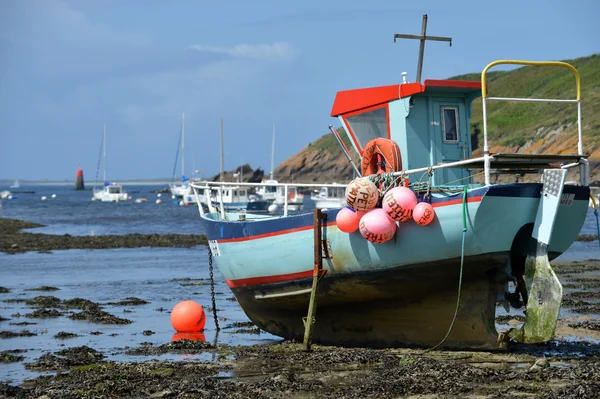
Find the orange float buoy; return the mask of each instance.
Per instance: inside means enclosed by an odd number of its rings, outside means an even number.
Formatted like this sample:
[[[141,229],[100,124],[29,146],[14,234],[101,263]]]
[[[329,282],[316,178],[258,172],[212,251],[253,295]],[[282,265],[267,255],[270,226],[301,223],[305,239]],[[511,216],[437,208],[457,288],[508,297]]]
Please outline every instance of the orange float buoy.
[[[174,342],[174,341],[183,340],[200,341],[205,342],[206,340],[205,334],[202,332],[176,332],[172,337],[171,341]]]
[[[359,226],[359,219],[358,212],[353,210],[352,208],[346,206],[339,211],[336,217],[336,224],[339,229],[344,232],[349,233],[355,232]]]
[[[206,316],[204,310],[200,304],[190,300],[179,302],[172,310],[170,318],[173,328],[179,332],[198,332],[203,330],[206,322]]]
[[[416,223],[423,226],[429,224],[433,220],[435,216],[435,212],[431,204],[424,202],[420,202],[414,207],[413,212],[413,218]]]

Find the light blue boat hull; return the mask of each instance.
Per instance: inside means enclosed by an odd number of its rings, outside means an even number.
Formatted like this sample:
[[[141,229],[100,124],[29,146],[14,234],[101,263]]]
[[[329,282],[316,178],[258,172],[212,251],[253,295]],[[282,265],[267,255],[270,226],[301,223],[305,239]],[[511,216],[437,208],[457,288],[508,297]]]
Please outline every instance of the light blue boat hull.
[[[433,345],[444,337],[455,312],[461,255],[462,231],[462,193],[437,196],[431,200],[437,216],[430,225],[420,226],[411,221],[400,224],[394,238],[384,244],[371,244],[358,232],[347,234],[335,227],[336,210],[327,210],[328,224],[323,230],[323,239],[327,241],[331,257],[322,261],[326,273],[319,285],[317,317],[312,341],[328,344],[382,346]],[[312,213],[279,218],[261,217],[247,221],[237,221],[239,214],[228,214],[229,221],[220,221],[217,214],[205,214],[202,221],[214,255],[214,261],[249,318],[262,329],[285,338],[301,340],[304,329],[301,318],[306,316],[313,270],[313,217]],[[516,184],[474,188],[468,191],[463,286],[457,321],[445,343],[446,347],[496,347],[497,335],[494,325],[497,292],[511,275],[522,275],[525,258],[532,245],[531,233],[540,198],[541,184]],[[570,246],[579,233],[587,211],[589,187],[566,186],[564,192],[570,200],[560,207],[549,248],[551,258],[558,256]]]

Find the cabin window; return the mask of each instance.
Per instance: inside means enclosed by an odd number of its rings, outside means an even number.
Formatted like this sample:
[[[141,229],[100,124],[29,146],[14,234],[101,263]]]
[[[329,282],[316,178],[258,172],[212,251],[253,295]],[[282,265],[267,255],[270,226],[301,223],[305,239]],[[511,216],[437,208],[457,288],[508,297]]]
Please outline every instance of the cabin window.
[[[442,119],[442,125],[443,141],[446,143],[459,143],[458,124],[458,107],[441,107]]]
[[[371,140],[377,138],[388,138],[388,129],[387,106],[383,107],[379,108],[351,116],[345,118],[361,147]]]
[[[239,193],[239,195],[243,197],[244,196],[246,196],[246,191],[244,190],[240,190]]]
[[[234,190],[233,192],[233,196],[237,196],[238,194],[237,190]]]

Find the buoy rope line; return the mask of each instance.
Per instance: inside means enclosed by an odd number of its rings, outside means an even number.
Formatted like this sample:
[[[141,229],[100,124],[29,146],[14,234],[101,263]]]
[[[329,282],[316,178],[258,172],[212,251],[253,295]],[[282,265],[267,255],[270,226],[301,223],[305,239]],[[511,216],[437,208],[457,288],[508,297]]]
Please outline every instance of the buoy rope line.
[[[209,267],[210,285],[211,295],[212,307],[215,325],[215,326],[217,333],[220,329],[218,321],[216,304],[215,297],[214,283],[213,268],[213,259],[212,252],[209,247],[208,253],[209,263]]]
[[[458,311],[460,307],[461,292],[462,288],[463,269],[464,265],[465,245],[465,241],[467,229],[466,214],[466,210],[467,188],[465,185],[463,192],[463,211],[462,213],[463,219],[462,241],[461,248],[461,257],[459,277],[456,305],[454,315],[452,321],[446,334],[440,342],[434,346],[417,355],[423,355],[434,350],[444,343],[448,337],[452,330],[457,317]]]

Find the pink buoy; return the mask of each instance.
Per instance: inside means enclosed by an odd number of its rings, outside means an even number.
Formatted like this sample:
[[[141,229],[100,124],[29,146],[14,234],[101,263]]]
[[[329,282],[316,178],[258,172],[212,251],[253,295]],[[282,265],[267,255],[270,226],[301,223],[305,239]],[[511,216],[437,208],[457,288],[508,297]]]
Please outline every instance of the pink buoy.
[[[429,224],[433,220],[435,216],[435,212],[431,204],[424,202],[419,202],[413,210],[413,218],[416,223],[423,226]]]
[[[378,208],[370,211],[363,216],[360,221],[359,228],[362,236],[369,241],[375,243],[382,243],[388,241],[394,236],[397,227],[396,222],[392,220],[388,217],[387,212],[380,208]]]
[[[395,187],[387,192],[382,201],[382,208],[387,212],[388,216],[394,220],[401,222],[407,221],[412,217],[413,209],[417,204],[418,200],[414,192],[410,189],[406,187]]]
[[[356,211],[349,207],[343,207],[338,213],[336,217],[336,224],[339,229],[344,232],[349,233],[355,232],[359,226],[359,217]]]
[[[371,209],[375,207],[379,198],[379,191],[376,185],[367,178],[358,178],[351,181],[346,188],[345,194],[348,206],[357,211],[362,211]]]

